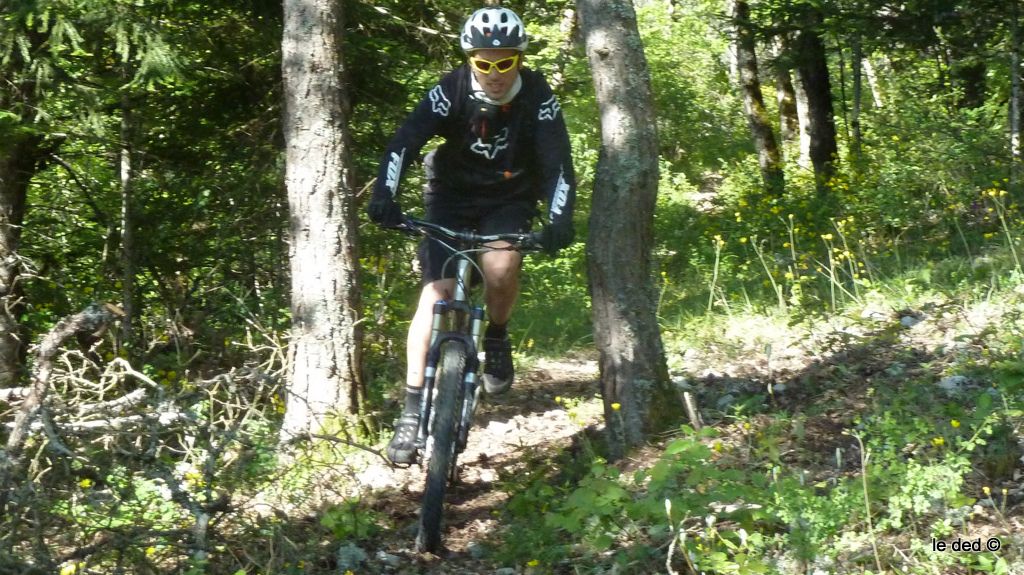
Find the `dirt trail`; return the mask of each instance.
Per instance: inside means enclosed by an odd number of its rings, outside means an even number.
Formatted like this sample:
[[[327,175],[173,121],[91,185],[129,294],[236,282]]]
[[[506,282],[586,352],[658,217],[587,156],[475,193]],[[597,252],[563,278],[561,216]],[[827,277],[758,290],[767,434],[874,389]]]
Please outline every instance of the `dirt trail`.
[[[460,481],[446,496],[444,551],[440,557],[417,554],[413,549],[424,471],[418,464],[405,469],[392,468],[378,459],[356,473],[355,478],[378,511],[389,518],[394,526],[383,537],[363,547],[369,558],[355,573],[427,573],[470,574],[504,572],[481,556],[479,544],[498,524],[494,513],[504,505],[509,495],[501,485],[501,478],[514,474],[542,453],[553,453],[568,447],[583,428],[601,422],[601,408],[598,393],[596,361],[587,359],[540,360],[523,372],[507,395],[487,401],[479,407],[466,451],[460,457]],[[570,413],[562,406],[565,401],[579,404]]]

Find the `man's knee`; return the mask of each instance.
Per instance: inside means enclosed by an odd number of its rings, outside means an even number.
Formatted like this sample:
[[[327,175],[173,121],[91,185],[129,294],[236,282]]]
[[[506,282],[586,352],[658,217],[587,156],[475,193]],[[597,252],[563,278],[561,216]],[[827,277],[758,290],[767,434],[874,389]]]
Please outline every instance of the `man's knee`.
[[[517,252],[501,251],[496,251],[487,253],[483,267],[484,274],[489,286],[496,289],[500,289],[503,287],[516,284],[521,265],[521,257]]]

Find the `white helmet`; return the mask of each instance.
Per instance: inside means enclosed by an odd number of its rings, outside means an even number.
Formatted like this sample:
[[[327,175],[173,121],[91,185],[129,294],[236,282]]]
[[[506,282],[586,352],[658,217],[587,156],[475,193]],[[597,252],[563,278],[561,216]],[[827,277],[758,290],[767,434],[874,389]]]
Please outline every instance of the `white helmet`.
[[[462,49],[466,52],[491,48],[511,48],[521,52],[525,51],[528,45],[528,39],[523,21],[515,12],[506,8],[492,8],[481,8],[472,14],[465,23],[460,39]]]

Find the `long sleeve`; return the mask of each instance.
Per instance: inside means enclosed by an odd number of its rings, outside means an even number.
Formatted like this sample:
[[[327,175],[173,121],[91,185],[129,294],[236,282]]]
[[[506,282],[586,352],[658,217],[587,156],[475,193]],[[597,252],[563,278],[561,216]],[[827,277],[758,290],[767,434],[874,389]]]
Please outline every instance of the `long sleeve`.
[[[417,158],[422,148],[433,136],[437,135],[452,113],[452,89],[451,74],[433,87],[402,124],[387,146],[379,168],[377,180],[374,189],[374,196],[380,198],[389,195],[397,200],[401,179],[406,170]]]
[[[576,194],[576,183],[569,138],[560,105],[546,82],[541,87],[541,102],[537,111],[534,147],[539,168],[539,183],[546,202],[546,222],[552,224],[571,224]]]

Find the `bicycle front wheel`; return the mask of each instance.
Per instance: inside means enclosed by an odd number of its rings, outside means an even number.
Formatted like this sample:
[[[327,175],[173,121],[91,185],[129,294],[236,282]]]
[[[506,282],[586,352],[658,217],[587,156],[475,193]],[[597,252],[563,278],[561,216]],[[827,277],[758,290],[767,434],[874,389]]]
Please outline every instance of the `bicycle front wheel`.
[[[455,452],[462,385],[466,364],[465,350],[457,342],[443,343],[435,386],[437,392],[433,406],[434,412],[431,433],[432,447],[427,464],[427,473],[420,515],[417,547],[420,551],[435,552],[441,547],[441,527],[444,499],[450,470],[455,464]]]

